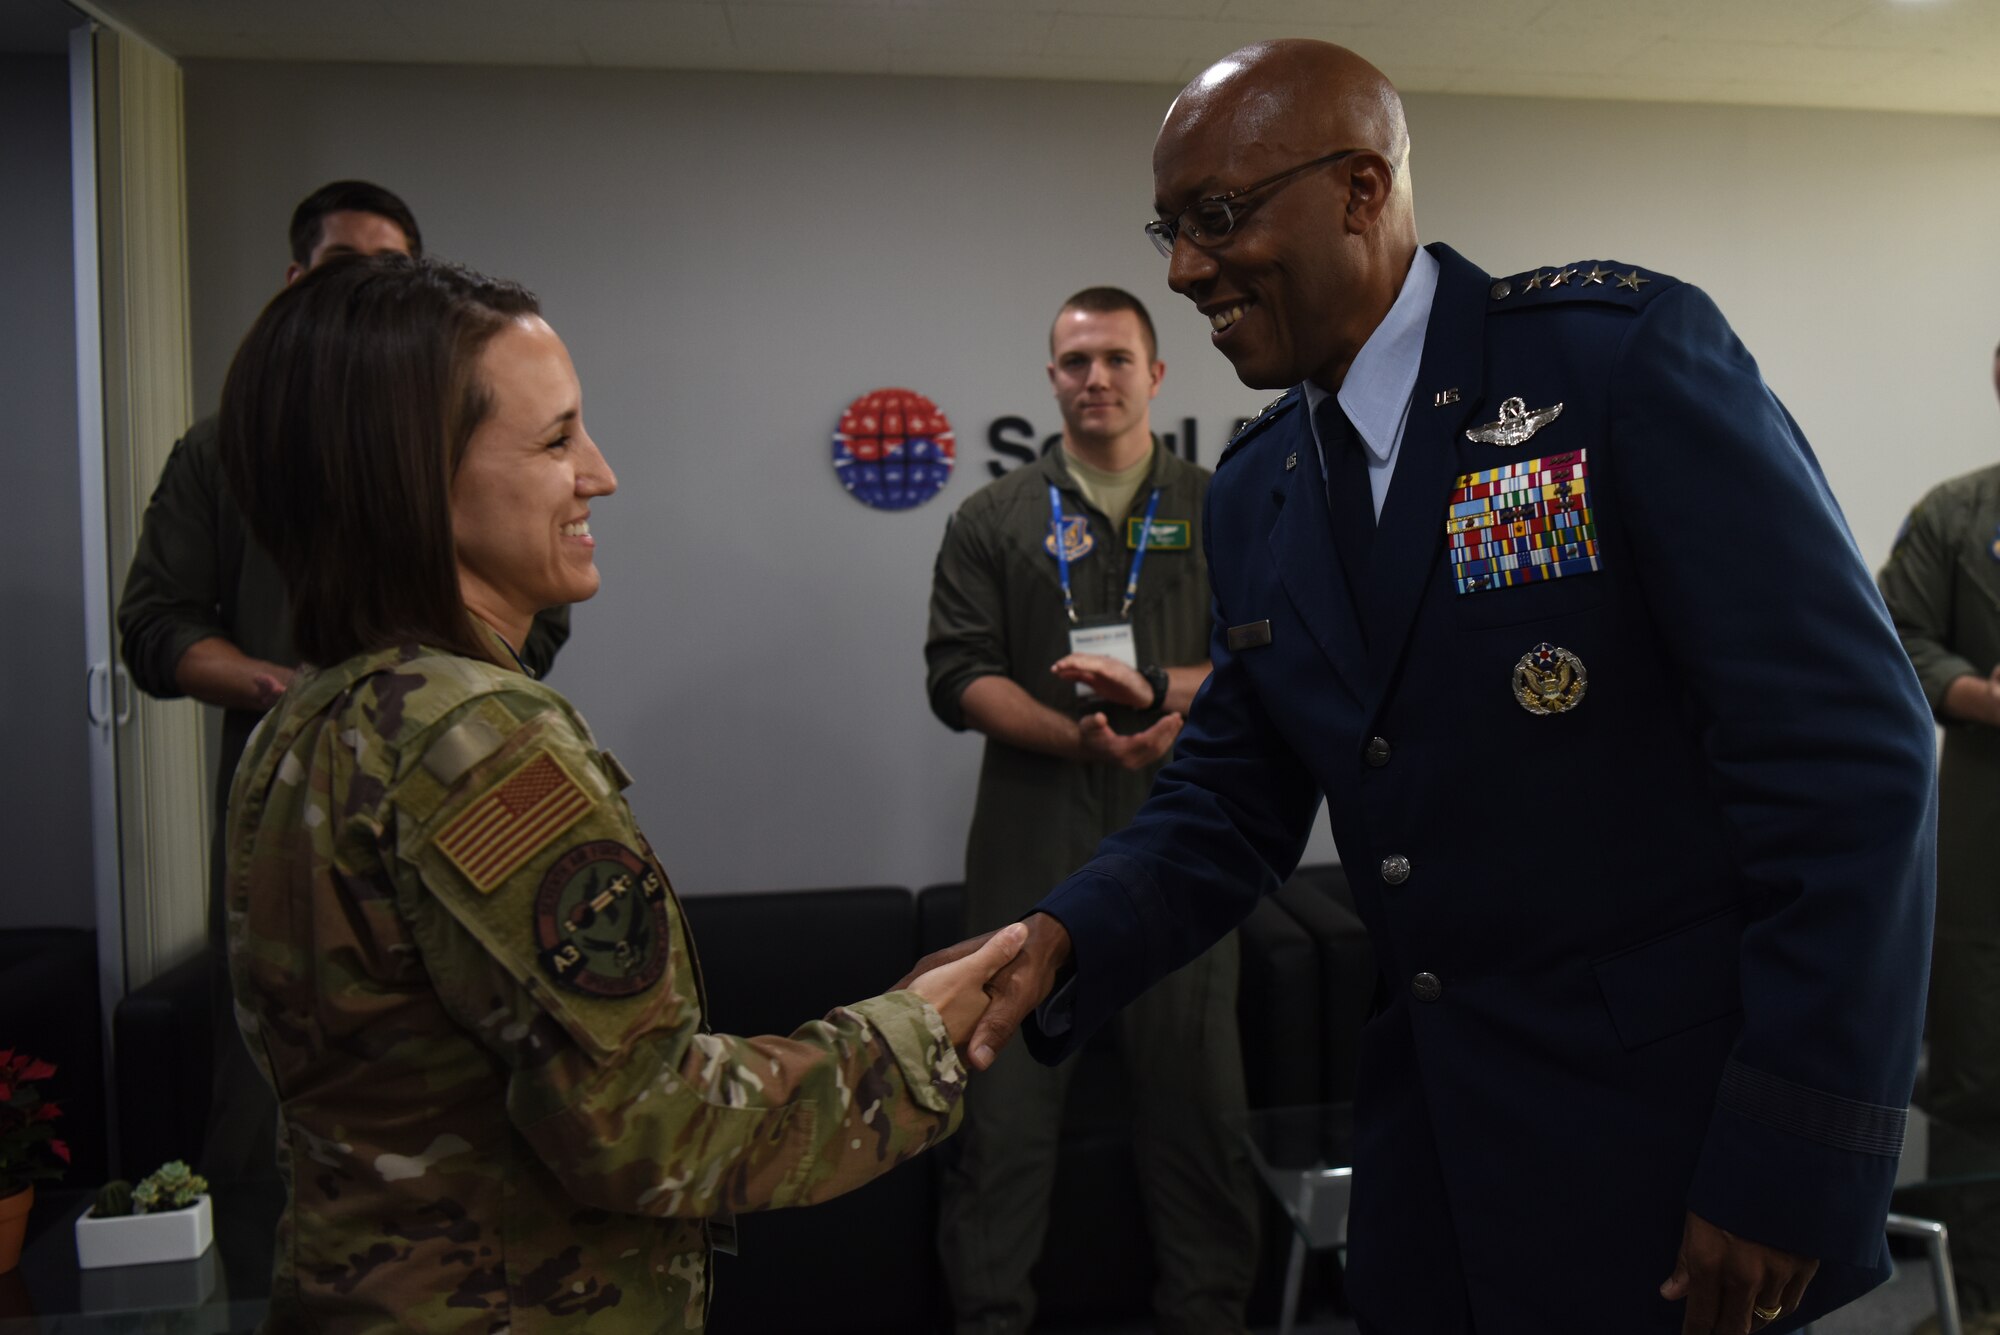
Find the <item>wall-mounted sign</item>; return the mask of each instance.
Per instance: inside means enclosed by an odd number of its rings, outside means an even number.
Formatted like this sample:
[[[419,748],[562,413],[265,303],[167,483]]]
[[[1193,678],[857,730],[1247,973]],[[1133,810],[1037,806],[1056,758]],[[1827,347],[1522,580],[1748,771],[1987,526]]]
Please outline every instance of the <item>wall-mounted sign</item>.
[[[985,441],[993,453],[1015,461],[1015,466],[1032,462],[1040,455],[1046,455],[1062,441],[1061,432],[1047,435],[1036,442],[1036,427],[1026,418],[1015,414],[994,419],[989,425]],[[1197,422],[1193,417],[1183,417],[1178,432],[1157,433],[1161,442],[1169,452],[1177,454],[1192,463],[1202,463],[1197,438]],[[992,477],[1000,478],[1012,467],[998,459],[988,459],[987,468]],[[1235,435],[1251,418],[1235,418],[1224,435],[1225,441]]]
[[[832,443],[834,469],[843,486],[858,500],[875,509],[898,510],[913,508],[934,496],[948,482],[955,460],[955,437],[949,421],[933,400],[904,388],[880,388],[861,395],[844,409]]]

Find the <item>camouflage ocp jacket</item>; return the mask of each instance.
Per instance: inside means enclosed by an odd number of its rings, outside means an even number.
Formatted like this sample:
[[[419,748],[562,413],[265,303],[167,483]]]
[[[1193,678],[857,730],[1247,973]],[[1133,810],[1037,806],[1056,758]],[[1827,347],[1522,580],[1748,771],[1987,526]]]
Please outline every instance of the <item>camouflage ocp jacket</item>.
[[[281,1099],[280,1156],[291,1194],[278,1234],[269,1329],[336,1331],[686,1331],[704,1326],[710,1220],[743,1211],[818,1202],[870,1180],[955,1130],[965,1073],[935,1010],[904,991],[843,1007],[785,1037],[736,1038],[706,1031],[698,963],[673,890],[620,793],[627,778],[561,696],[513,670],[411,645],[303,672],[249,745],[232,791],[227,859],[231,970],[244,1037]]]

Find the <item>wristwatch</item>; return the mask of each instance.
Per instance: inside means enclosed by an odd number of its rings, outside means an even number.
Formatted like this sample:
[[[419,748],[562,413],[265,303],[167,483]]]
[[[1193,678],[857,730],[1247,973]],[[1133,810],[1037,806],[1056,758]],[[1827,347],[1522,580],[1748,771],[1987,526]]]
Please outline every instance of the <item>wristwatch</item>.
[[[1168,673],[1159,666],[1148,664],[1139,669],[1140,673],[1153,689],[1153,696],[1148,706],[1150,710],[1159,710],[1163,707],[1170,688],[1170,679]]]

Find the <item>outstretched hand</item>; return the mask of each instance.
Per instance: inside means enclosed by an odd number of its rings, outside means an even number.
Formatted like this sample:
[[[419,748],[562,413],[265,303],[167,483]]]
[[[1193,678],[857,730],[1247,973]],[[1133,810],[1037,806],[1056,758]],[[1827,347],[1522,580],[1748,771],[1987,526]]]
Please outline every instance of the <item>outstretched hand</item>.
[[[1182,716],[1177,713],[1166,714],[1145,730],[1134,734],[1119,734],[1113,730],[1104,714],[1096,713],[1081,719],[1078,725],[1078,744],[1082,759],[1114,764],[1133,771],[1144,769],[1164,757],[1172,747],[1182,726]]]
[[[1819,1262],[1740,1238],[1689,1212],[1675,1269],[1659,1290],[1668,1301],[1687,1300],[1682,1335],[1747,1335],[1762,1330],[1783,1313],[1795,1312]]]
[[[999,936],[1019,932],[1024,939],[1017,946],[1003,948],[1003,959],[981,976],[988,1002],[971,1027],[970,1039],[963,1039],[947,1018],[954,1042],[965,1048],[969,1064],[978,1072],[988,1068],[1028,1015],[1052,992],[1057,975],[1072,953],[1069,933],[1057,919],[1040,912],[997,932],[975,937],[925,956],[897,986],[922,992],[922,980],[964,961],[978,958]]]

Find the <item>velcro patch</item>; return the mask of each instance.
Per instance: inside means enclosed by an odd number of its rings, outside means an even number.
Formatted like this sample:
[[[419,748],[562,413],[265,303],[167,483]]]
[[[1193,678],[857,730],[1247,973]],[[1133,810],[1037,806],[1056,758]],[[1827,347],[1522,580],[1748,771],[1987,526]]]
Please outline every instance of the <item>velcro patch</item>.
[[[551,752],[539,750],[469,805],[434,837],[434,844],[481,893],[490,894],[529,859],[593,809],[592,798]]]
[[[596,840],[572,849],[550,866],[534,902],[533,923],[538,963],[555,982],[578,993],[609,998],[627,997],[646,990],[658,982],[665,971],[671,929],[665,911],[665,882],[645,858],[615,840]]]
[[[1151,526],[1148,546],[1151,551],[1183,551],[1191,548],[1191,520],[1154,520]],[[1130,516],[1126,522],[1126,546],[1128,550],[1137,550],[1144,519]]]

